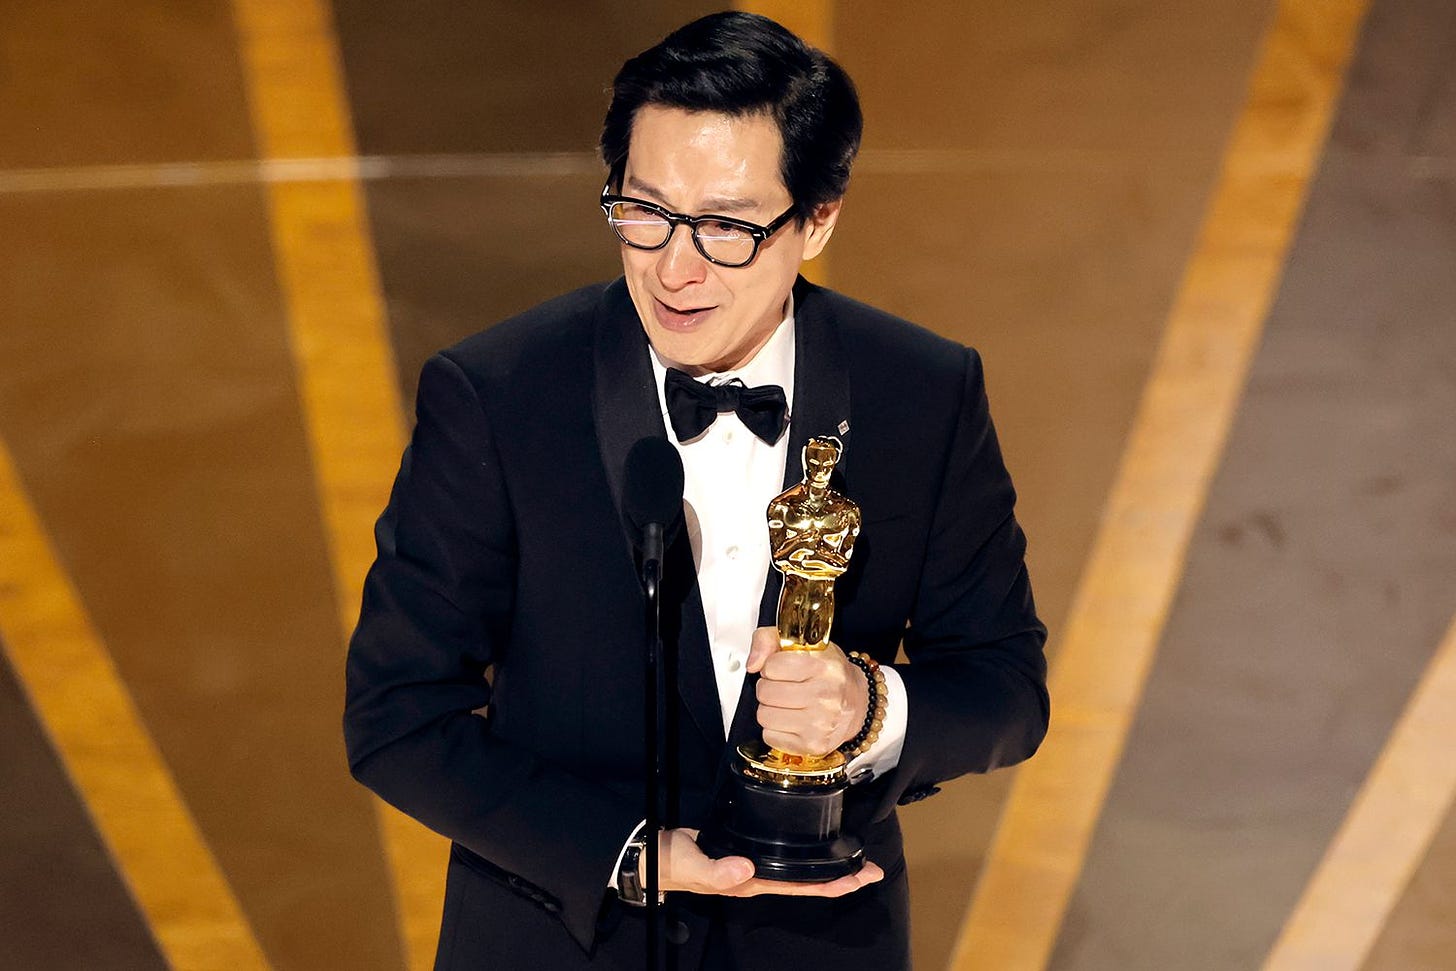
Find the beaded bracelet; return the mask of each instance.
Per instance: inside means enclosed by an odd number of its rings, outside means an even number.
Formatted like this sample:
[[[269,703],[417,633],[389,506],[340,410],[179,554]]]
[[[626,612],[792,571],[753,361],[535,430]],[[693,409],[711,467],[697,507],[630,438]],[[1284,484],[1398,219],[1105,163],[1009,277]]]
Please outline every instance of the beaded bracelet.
[[[865,718],[860,730],[855,736],[838,748],[840,752],[851,759],[864,753],[877,741],[883,725],[886,707],[886,688],[884,675],[875,659],[861,652],[849,652],[845,657],[862,670],[867,680],[868,694]]]

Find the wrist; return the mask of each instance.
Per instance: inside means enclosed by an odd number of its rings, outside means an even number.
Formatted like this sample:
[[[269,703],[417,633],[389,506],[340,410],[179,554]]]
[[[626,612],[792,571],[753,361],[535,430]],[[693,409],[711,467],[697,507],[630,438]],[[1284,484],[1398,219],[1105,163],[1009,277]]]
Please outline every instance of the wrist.
[[[841,748],[849,743],[859,734],[874,701],[870,687],[870,682],[861,666],[851,659],[846,651],[844,662],[847,669],[845,714],[841,732],[836,748]]]
[[[647,883],[646,878],[647,856],[646,850],[648,838],[659,838],[657,833],[650,834],[643,828],[628,843],[623,855],[618,874],[616,887],[619,898],[628,905],[643,907],[647,905]],[[663,895],[659,892],[658,899],[660,904]]]
[[[884,676],[875,660],[868,655],[858,652],[849,652],[846,656],[846,661],[855,666],[861,675],[861,687],[866,697],[862,718],[855,728],[855,733],[838,748],[850,760],[869,750],[878,739],[883,726],[886,711],[887,691]]]

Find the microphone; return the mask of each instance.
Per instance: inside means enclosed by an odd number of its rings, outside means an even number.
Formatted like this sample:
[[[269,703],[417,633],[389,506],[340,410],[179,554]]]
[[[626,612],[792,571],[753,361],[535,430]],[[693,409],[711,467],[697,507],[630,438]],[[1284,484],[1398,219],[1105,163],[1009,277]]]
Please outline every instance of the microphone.
[[[664,547],[671,543],[683,519],[682,505],[684,484],[684,471],[678,451],[664,438],[649,436],[639,440],[631,447],[626,460],[623,495],[624,517],[634,545],[642,554],[644,575],[648,574],[650,564],[653,578],[660,577]]]

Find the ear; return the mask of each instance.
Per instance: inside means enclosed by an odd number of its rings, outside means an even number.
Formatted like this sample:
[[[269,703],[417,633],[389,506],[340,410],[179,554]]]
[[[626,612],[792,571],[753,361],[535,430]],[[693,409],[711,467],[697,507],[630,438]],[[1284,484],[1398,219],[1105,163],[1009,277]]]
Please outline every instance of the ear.
[[[818,256],[831,237],[844,201],[840,199],[821,204],[806,223],[806,236],[803,260],[811,260]]]

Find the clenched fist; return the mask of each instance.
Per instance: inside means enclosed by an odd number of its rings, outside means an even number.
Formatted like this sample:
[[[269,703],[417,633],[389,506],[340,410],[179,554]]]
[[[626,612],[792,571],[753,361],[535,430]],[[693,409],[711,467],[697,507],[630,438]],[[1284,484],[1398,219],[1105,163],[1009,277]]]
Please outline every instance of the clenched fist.
[[[780,651],[778,633],[774,626],[756,629],[746,670],[761,674],[755,693],[758,701],[757,718],[765,744],[790,754],[820,756],[830,753],[857,734],[865,718],[870,694],[864,674],[833,642],[823,651]]]

